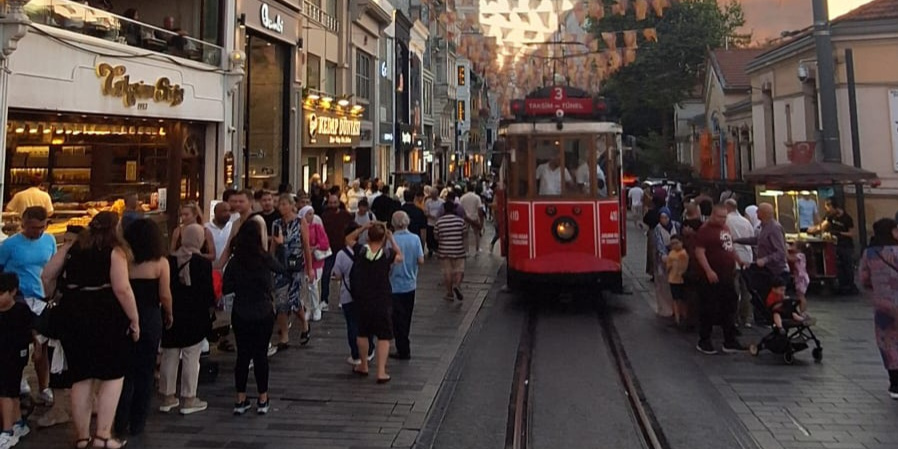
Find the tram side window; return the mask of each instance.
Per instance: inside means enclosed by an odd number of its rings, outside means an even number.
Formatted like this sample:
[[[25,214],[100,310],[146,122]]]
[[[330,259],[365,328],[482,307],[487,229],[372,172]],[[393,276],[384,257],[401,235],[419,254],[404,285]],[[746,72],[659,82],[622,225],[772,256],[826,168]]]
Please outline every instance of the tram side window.
[[[619,194],[620,176],[620,169],[619,165],[620,157],[620,152],[616,134],[604,134],[597,137],[596,148],[598,167],[598,196],[602,197],[615,196]]]
[[[590,150],[589,141],[585,139],[569,139],[564,142],[565,151],[564,156],[565,164],[574,177],[575,181],[575,189],[568,190],[570,194],[590,195],[592,191],[592,176],[590,168],[592,164],[590,160]],[[601,172],[601,168],[597,171]]]
[[[538,187],[537,191],[539,196],[558,196],[562,194],[564,188],[576,188],[573,176],[569,170],[562,165],[562,148],[560,140],[546,139],[539,139],[534,146],[535,169],[535,182]]]

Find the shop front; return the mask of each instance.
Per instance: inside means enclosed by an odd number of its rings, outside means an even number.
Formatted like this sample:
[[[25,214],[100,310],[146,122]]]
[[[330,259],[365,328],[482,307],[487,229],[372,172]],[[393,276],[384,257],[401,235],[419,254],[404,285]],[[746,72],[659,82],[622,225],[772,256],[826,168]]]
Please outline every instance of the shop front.
[[[297,46],[301,25],[298,20],[299,14],[292,2],[248,0],[239,0],[236,6],[240,24],[238,35],[247,56],[243,96],[244,100],[242,140],[243,144],[241,159],[243,185],[250,188],[273,190],[295,178],[295,174],[290,173],[291,147],[295,146],[296,139],[291,136],[292,122],[295,115],[291,113],[291,101],[294,90],[302,87],[294,83]]]
[[[383,179],[389,179],[390,169],[394,151],[394,143],[396,139],[394,128],[392,123],[387,123],[381,122],[379,128],[381,131],[378,137],[377,166],[377,172],[374,176]]]
[[[309,191],[311,177],[317,173],[323,180],[329,180],[333,183],[342,182],[343,177],[350,178],[353,160],[353,149],[359,147],[362,131],[361,106],[345,107],[307,100],[303,112],[304,119],[302,143],[305,162],[302,167],[302,189]],[[312,153],[317,156],[305,156]]]
[[[373,123],[369,121],[363,121],[361,124],[361,135],[358,146],[353,152],[352,163],[344,166],[344,170],[343,177],[348,179],[363,178],[373,178],[373,150],[374,146]]]
[[[143,55],[128,57],[103,56],[107,51],[87,37],[74,48],[48,36],[33,34],[21,40],[10,61],[9,108],[5,146],[3,204],[7,204],[19,192],[37,183],[51,195],[55,211],[48,231],[60,237],[68,225],[86,225],[95,214],[105,210],[124,211],[124,197],[137,194],[140,210],[168,230],[176,223],[177,213],[172,213],[180,202],[209,200],[222,180],[219,156],[215,150],[221,143],[225,109],[226,74],[197,63],[173,63],[169,60]],[[3,213],[4,232],[14,232],[21,220],[17,211]]]

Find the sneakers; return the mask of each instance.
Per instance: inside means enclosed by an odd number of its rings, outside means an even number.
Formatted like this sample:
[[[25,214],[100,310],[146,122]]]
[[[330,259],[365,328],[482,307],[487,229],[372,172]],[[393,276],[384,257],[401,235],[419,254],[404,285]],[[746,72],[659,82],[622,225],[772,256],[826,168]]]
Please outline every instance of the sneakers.
[[[896,400],[898,400],[898,385],[894,386],[890,386],[888,390],[889,395],[891,399]]]
[[[29,395],[31,394],[32,390],[29,384],[26,379],[23,378],[21,381],[20,388],[20,393],[22,396]]]
[[[173,395],[171,396],[167,396],[163,399],[163,403],[160,405],[159,410],[160,412],[167,413],[171,412],[172,410],[180,406],[180,402],[178,398]]]
[[[358,366],[361,364],[361,360],[359,359],[355,359],[351,356],[348,356],[346,360],[347,363],[353,366]]]
[[[47,428],[66,423],[71,422],[71,416],[66,410],[66,406],[60,404],[56,405],[38,419],[37,424],[39,428]]]
[[[322,318],[322,309],[318,309],[313,312],[311,319],[314,322],[319,322]]]
[[[372,351],[368,354],[367,358],[369,362],[373,360],[375,357],[375,351]]]
[[[15,438],[21,439],[30,433],[30,429],[26,422],[25,423],[24,419],[15,423],[13,427],[13,434]]]
[[[321,303],[320,308],[321,311],[324,312],[329,312],[329,304],[325,302],[326,303]]]
[[[270,409],[270,400],[263,403],[258,401],[256,407],[257,411],[257,415],[267,415]]]
[[[305,331],[300,334],[300,344],[301,346],[305,346],[309,344],[311,339],[310,335],[310,331]]]
[[[747,348],[737,341],[733,341],[735,342],[724,343],[723,348],[723,353],[734,353],[743,352],[747,350]]]
[[[36,401],[40,404],[48,406],[54,404],[54,394],[50,388],[45,388],[47,389],[42,390],[38,396],[37,395]]]
[[[251,408],[251,404],[248,399],[240,403],[235,403],[233,413],[235,416],[239,416],[243,415]]]
[[[196,396],[191,398],[184,398],[184,403],[179,411],[181,415],[188,415],[206,410],[208,407],[208,403],[199,399]]]
[[[19,443],[19,438],[14,435],[15,434],[4,432],[0,432],[0,449],[9,449]]]
[[[267,356],[270,357],[274,356],[278,352],[278,348],[277,346],[273,346],[270,342],[268,348],[267,352]]]
[[[711,355],[717,354],[717,351],[711,343],[710,341],[706,340],[702,340],[696,345],[696,349],[704,354]]]

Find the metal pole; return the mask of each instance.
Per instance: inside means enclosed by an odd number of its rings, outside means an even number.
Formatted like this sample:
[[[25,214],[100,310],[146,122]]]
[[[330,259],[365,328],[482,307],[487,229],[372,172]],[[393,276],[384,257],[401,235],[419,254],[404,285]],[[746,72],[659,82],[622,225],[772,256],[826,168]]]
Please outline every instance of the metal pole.
[[[0,212],[4,208],[5,187],[4,183],[7,159],[8,93],[9,71],[9,59],[17,46],[17,42],[27,34],[27,27],[31,22],[24,12],[24,6],[31,0],[10,0],[4,3],[0,3],[0,8],[6,7],[6,11],[0,10],[0,39],[2,46],[0,50]]]
[[[859,137],[859,130],[854,62],[853,53],[853,49],[845,49],[845,57],[847,76],[850,128],[852,144],[853,165],[857,168],[861,168],[861,153]],[[857,212],[858,234],[861,248],[867,244],[867,229],[865,205],[865,194],[863,184],[859,183],[855,185],[855,191],[857,207]]]
[[[838,123],[838,116],[835,86],[835,65],[832,46],[830,25],[828,17],[828,6],[826,0],[812,0],[814,23],[814,34],[817,58],[817,75],[819,82],[818,89],[821,109],[823,156],[824,162],[841,163],[841,150]]]

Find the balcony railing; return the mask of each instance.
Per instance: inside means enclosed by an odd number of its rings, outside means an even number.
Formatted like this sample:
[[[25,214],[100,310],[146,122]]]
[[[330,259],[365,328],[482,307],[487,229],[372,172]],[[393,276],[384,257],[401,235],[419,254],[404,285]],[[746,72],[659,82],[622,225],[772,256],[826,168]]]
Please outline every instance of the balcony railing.
[[[183,32],[159,28],[79,3],[65,0],[31,0],[25,7],[25,11],[32,22],[121,44],[188,59],[214,66],[220,66],[224,52],[223,48],[188,36]]]
[[[318,6],[307,0],[303,1],[303,15],[313,21],[321,25],[326,29],[335,33],[339,32],[340,24],[338,20],[325,12]]]

